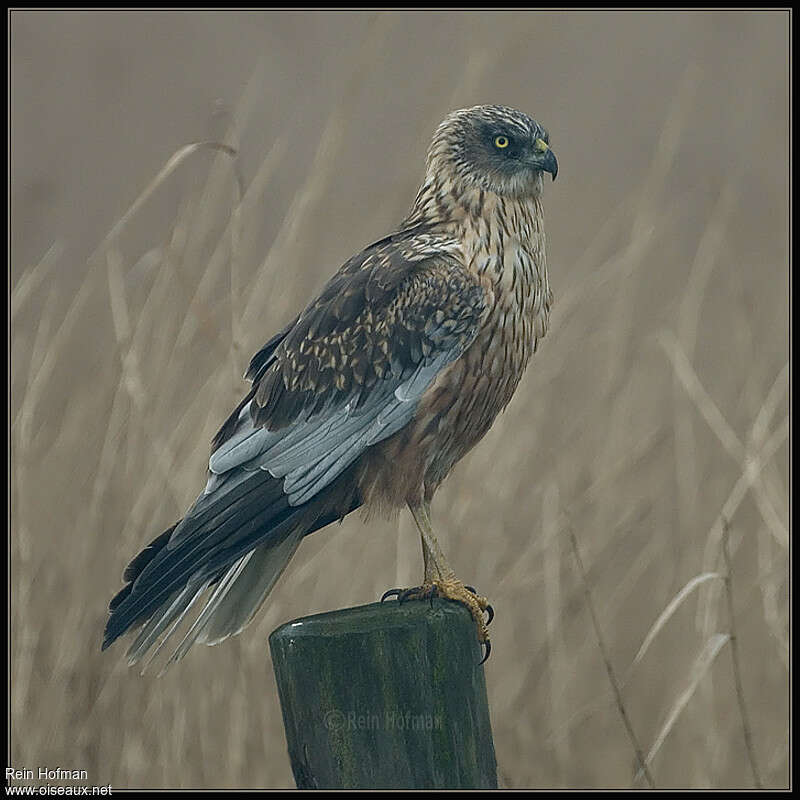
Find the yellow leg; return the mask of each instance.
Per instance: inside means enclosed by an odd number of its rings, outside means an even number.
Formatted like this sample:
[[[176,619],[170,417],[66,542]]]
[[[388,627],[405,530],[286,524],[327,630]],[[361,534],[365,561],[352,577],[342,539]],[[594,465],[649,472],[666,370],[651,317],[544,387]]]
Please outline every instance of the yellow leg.
[[[428,596],[433,592],[439,596],[462,603],[470,610],[476,623],[479,641],[487,647],[486,658],[490,649],[487,623],[483,614],[488,610],[492,614],[487,598],[478,595],[458,579],[446,559],[435,537],[431,522],[429,505],[425,503],[419,506],[409,506],[420,534],[423,549],[424,575],[423,584],[414,595],[421,596]]]
[[[408,506],[419,530],[423,552],[424,570],[424,584],[431,584],[437,579],[455,578],[454,572],[447,562],[445,557],[435,537],[430,518],[430,510],[427,503],[417,507]]]

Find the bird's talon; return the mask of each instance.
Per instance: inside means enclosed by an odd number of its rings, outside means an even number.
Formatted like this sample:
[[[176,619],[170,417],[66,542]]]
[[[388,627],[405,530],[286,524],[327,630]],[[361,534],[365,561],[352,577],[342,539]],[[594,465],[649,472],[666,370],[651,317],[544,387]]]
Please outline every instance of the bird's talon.
[[[432,606],[434,596],[437,596],[436,587],[432,585],[423,585],[404,589],[395,588],[386,591],[381,598],[381,602],[390,597],[395,596],[400,604],[408,600],[418,599],[422,600],[430,598]]]
[[[403,591],[398,594],[398,602],[402,604],[406,600],[410,599],[419,591],[420,587],[413,587],[407,589]]]
[[[493,609],[491,605],[487,604],[485,610],[488,616],[485,624],[488,626],[494,618],[495,614]],[[477,597],[480,597],[478,592],[473,586],[469,585],[465,585],[465,588]]]
[[[391,596],[396,596],[399,605],[408,600],[429,600],[432,608],[434,598],[438,597],[458,602],[467,607],[471,613],[476,623],[479,642],[487,649],[479,664],[485,663],[489,656],[491,648],[486,627],[493,621],[495,611],[486,598],[479,595],[474,587],[467,586],[455,579],[447,579],[406,589],[391,589],[384,593],[381,602]],[[487,619],[482,616],[485,611]]]

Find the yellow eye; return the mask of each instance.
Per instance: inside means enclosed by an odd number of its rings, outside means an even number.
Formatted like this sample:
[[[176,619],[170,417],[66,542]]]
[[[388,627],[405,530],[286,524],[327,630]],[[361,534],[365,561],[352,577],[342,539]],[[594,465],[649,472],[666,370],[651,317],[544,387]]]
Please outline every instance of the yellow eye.
[[[506,148],[509,144],[509,139],[505,136],[497,136],[494,141],[495,146],[500,149]]]

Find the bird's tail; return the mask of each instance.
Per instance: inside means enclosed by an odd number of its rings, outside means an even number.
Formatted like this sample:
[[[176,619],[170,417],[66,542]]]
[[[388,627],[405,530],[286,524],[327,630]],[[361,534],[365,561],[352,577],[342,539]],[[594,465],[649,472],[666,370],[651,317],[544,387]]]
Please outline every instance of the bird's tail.
[[[183,621],[189,617],[201,598],[206,596],[202,609],[167,661],[166,667],[181,659],[196,641],[212,645],[240,632],[251,621],[284,570],[303,537],[304,531],[299,526],[277,544],[263,544],[241,557],[220,573],[215,581],[207,580],[197,585],[190,581],[170,602],[163,605],[149,618],[128,650],[127,657],[130,665],[136,665],[161,638],[147,663],[155,659]]]
[[[197,641],[210,645],[216,645],[230,636],[240,633],[252,620],[261,607],[298,547],[305,531],[299,527],[278,544],[262,545],[240,560],[235,567],[239,572],[225,595],[219,599]]]
[[[258,470],[216,495],[219,499],[203,506],[203,495],[184,519],[161,534],[131,562],[123,575],[128,584],[111,600],[103,645],[103,650],[132,627],[142,626],[127,653],[130,665],[138,663],[156,645],[147,663],[154,660],[184,621],[187,625],[194,608],[201,607],[165,666],[181,659],[195,641],[213,645],[243,630],[257,613],[304,537],[361,505],[354,495],[331,488],[300,507],[290,507],[279,481]]]

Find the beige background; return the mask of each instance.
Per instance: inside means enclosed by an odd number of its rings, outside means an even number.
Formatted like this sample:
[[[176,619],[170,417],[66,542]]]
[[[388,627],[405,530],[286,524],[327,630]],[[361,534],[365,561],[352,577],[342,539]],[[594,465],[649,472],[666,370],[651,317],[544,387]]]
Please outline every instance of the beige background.
[[[12,291],[11,758],[14,767],[88,769],[90,783],[127,787],[292,787],[266,636],[294,616],[373,601],[389,586],[412,584],[422,569],[410,520],[364,524],[356,517],[304,543],[256,623],[241,636],[216,648],[197,648],[161,680],[126,668],[123,644],[99,654],[105,608],[130,557],[183,512],[201,487],[210,436],[245,388],[239,377],[249,355],[296,312],[350,254],[390,230],[413,199],[429,136],[447,110],[482,101],[523,108],[547,127],[561,166],[558,181],[545,187],[549,261],[556,306],[550,332],[508,410],[437,495],[433,510],[443,546],[460,575],[489,595],[497,613],[486,673],[501,782],[508,787],[627,787],[634,781],[635,755],[614,704],[570,547],[570,527],[580,543],[590,589],[629,716],[659,787],[743,787],[752,785],[732,671],[727,608],[718,577],[691,584],[694,577],[722,571],[719,516],[729,517],[736,632],[755,755],[765,786],[788,786],[788,15],[784,13],[302,13],[12,12],[11,17],[11,287]],[[159,171],[181,146],[209,138],[235,143],[246,199],[229,227],[238,193],[229,158],[194,151],[153,185]],[[661,627],[655,621],[687,583],[692,588]]]

